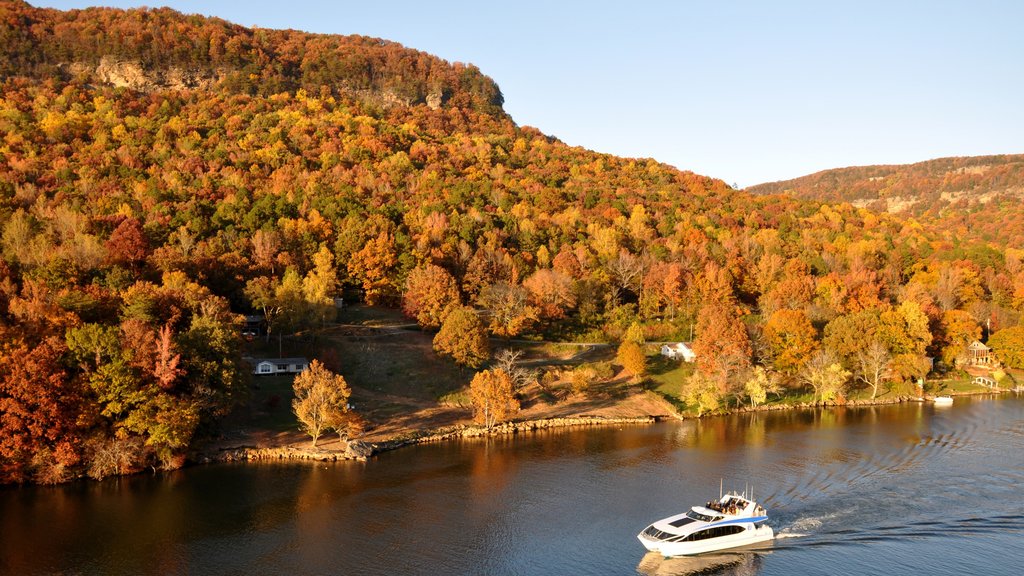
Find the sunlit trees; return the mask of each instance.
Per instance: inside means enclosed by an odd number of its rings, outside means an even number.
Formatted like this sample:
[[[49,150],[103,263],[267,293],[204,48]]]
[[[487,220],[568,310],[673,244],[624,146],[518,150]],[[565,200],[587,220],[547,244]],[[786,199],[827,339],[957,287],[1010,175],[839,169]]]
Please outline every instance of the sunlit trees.
[[[323,324],[334,320],[336,312],[333,297],[335,293],[337,278],[333,254],[325,246],[321,246],[317,253],[313,255],[313,267],[302,280],[302,293],[308,307],[310,318],[313,323]]]
[[[697,334],[692,347],[695,354],[698,370],[702,373],[717,379],[724,390],[728,380],[750,365],[751,349],[749,336],[734,307],[715,301],[711,301],[701,308],[696,325]]]
[[[743,391],[753,407],[763,404],[767,399],[768,394],[773,393],[778,393],[779,390],[778,375],[770,372],[762,366],[755,366],[751,371],[743,386]]]
[[[471,381],[469,391],[473,409],[475,421],[489,428],[498,423],[505,421],[519,410],[519,403],[515,397],[513,382],[507,373],[499,369],[479,371]]]
[[[784,373],[791,374],[797,373],[810,356],[817,346],[816,331],[804,312],[800,310],[780,309],[772,313],[765,325],[763,335],[771,351],[776,369]]]
[[[436,328],[440,327],[449,308],[458,305],[460,301],[460,294],[455,280],[447,270],[432,263],[424,266],[415,268],[408,275],[403,296],[403,312],[408,316],[415,319],[422,328]]]
[[[616,355],[617,360],[631,377],[634,382],[638,382],[642,380],[646,374],[646,356],[640,344],[632,340],[624,340],[618,347]]]
[[[565,274],[556,270],[541,268],[524,280],[523,285],[528,291],[530,303],[537,308],[540,317],[550,320],[555,320],[563,318],[568,310],[575,306],[576,300],[572,279]]]
[[[684,384],[681,391],[681,398],[687,405],[696,409],[697,416],[700,417],[707,413],[716,411],[720,408],[723,397],[720,385],[714,378],[706,376],[700,372],[695,372]]]
[[[454,307],[446,317],[439,331],[433,339],[433,347],[439,354],[452,358],[457,364],[475,368],[480,366],[489,356],[489,346],[485,330],[482,322],[477,314],[471,307]]]
[[[946,310],[941,317],[941,333],[935,336],[941,346],[940,350],[941,360],[951,366],[957,359],[966,359],[967,348],[972,342],[981,338],[981,328],[970,313],[960,310]]]
[[[361,249],[354,253],[348,263],[348,271],[351,276],[360,282],[364,291],[365,299],[368,304],[381,304],[395,293],[396,289],[393,282],[394,269],[398,262],[394,237],[390,232],[383,232],[376,237],[372,239]]]
[[[991,348],[998,359],[1007,366],[1018,369],[1024,368],[1024,326],[1016,326],[1009,328],[1005,328],[993,334],[989,339],[987,344]]]
[[[927,371],[925,357],[926,348],[932,341],[928,318],[917,303],[907,301],[894,308],[883,311],[880,316],[879,336],[893,356],[892,369],[904,380],[910,380],[924,376]]]
[[[499,282],[485,287],[481,292],[478,299],[479,304],[487,310],[489,319],[489,328],[492,333],[497,336],[511,337],[519,335],[531,327],[538,320],[538,309],[529,303],[529,296],[527,290],[521,286],[509,283]]]
[[[70,467],[78,463],[81,457],[81,443],[84,391],[79,388],[79,383],[69,378],[60,360],[64,347],[63,343],[53,337],[31,347],[10,341],[0,344],[0,482],[23,481],[33,477],[43,482],[59,482],[65,480]]]
[[[148,243],[140,222],[133,218],[126,218],[113,231],[105,246],[110,260],[115,263],[135,266],[145,259],[148,251]]]
[[[312,437],[312,443],[315,448],[320,436],[326,431],[333,429],[342,429],[346,422],[346,416],[349,412],[348,401],[351,391],[343,376],[333,373],[315,358],[306,370],[296,376],[293,383],[295,398],[292,404],[294,413],[301,423],[303,430]]]
[[[822,402],[831,402],[842,399],[844,394],[846,385],[851,373],[843,368],[835,354],[828,350],[817,350],[801,369],[799,376],[804,383],[812,387],[816,398]]]

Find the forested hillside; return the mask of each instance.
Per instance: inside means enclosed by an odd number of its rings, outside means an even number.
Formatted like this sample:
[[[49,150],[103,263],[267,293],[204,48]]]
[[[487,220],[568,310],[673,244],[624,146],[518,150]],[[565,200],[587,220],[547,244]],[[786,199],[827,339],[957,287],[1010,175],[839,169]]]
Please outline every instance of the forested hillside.
[[[215,84],[233,92],[266,95],[302,89],[318,94],[323,90],[363,95],[383,103],[446,105],[503,115],[501,94],[497,85],[473,66],[448,63],[436,57],[385,40],[359,36],[319,35],[291,30],[249,29],[214,18],[184,15],[169,9],[134,9],[126,11],[102,8],[62,11],[34,8],[19,0],[6,0],[0,7],[0,78],[25,75],[37,78],[59,78],[92,81],[114,77],[123,82],[143,86]]]
[[[893,380],[920,377],[927,354],[953,362],[988,320],[993,330],[1015,325],[1024,304],[1024,251],[931,229],[913,219],[854,207],[734,191],[721,181],[647,160],[625,159],[571,147],[500,114],[498,88],[478,72],[381,41],[252,29],[164,10],[56,12],[10,2],[0,6],[4,52],[0,126],[0,481],[57,481],[85,472],[97,477],[147,466],[176,467],[196,438],[217,433],[218,420],[247,394],[239,314],[264,314],[273,335],[317,329],[334,316],[333,298],[345,290],[373,305],[401,307],[430,331],[442,326],[454,310],[471,311],[492,335],[618,340],[635,324],[650,339],[680,338],[694,330],[703,399],[739,394],[754,367],[787,386],[803,386],[812,356],[826,352],[855,375],[858,350],[873,342],[884,349]],[[188,89],[131,89],[61,72],[62,61],[97,62],[106,57],[137,59],[147,65],[231,69],[221,81]],[[410,105],[383,106],[341,86],[398,91]],[[438,85],[448,95],[442,107],[425,102]],[[352,61],[386,61],[384,68],[346,65]]]
[[[1024,154],[968,157],[944,158],[907,165],[881,165],[833,169],[790,180],[752,186],[747,190],[756,194],[785,194],[804,199],[832,202],[848,202],[875,210],[896,212],[935,221],[937,227],[962,235],[966,234],[1007,245],[1019,246],[1024,244],[1024,211],[1020,207],[1024,192]]]

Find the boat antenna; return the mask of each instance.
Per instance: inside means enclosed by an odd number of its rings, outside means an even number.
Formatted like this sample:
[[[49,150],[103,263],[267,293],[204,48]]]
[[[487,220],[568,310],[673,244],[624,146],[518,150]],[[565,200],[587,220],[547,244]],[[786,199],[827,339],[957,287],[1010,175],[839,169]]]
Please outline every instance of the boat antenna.
[[[720,495],[719,500],[721,501],[723,494],[723,480],[724,479],[720,478]]]

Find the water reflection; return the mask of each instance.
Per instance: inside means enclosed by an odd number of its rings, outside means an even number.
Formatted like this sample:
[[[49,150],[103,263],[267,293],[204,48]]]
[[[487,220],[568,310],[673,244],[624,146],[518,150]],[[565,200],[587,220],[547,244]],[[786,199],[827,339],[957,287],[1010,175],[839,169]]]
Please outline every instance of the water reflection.
[[[637,573],[649,576],[691,576],[696,575],[753,576],[759,572],[763,562],[761,555],[766,553],[740,552],[735,551],[706,554],[695,556],[687,556],[667,558],[656,552],[648,552],[641,560],[636,569]]]
[[[1024,523],[1024,458],[1024,398],[958,400],[952,411],[919,404],[874,408],[755,413],[655,425],[549,431],[531,435],[439,443],[383,454],[366,463],[271,463],[199,467],[178,472],[64,486],[0,489],[0,574],[211,574],[320,573],[373,574],[605,574],[609,573],[690,574],[900,573],[933,576],[961,569],[987,574],[1009,574],[1006,557],[1024,562],[1019,543]],[[715,497],[721,478],[728,489],[754,484],[756,497],[769,508],[776,534],[802,537],[777,540],[770,555],[761,550],[668,560],[644,554],[634,535],[651,522]]]

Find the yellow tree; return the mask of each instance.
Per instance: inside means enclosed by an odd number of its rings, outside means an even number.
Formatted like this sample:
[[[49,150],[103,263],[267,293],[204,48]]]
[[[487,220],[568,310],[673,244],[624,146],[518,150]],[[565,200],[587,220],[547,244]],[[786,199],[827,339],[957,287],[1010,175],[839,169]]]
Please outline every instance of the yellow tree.
[[[498,369],[482,371],[476,374],[470,384],[470,396],[474,411],[474,417],[477,422],[489,428],[500,422],[505,421],[519,410],[519,404],[515,396],[513,383],[511,378],[505,371]]]
[[[829,402],[842,399],[846,385],[851,373],[843,368],[837,356],[829,350],[819,350],[807,361],[801,370],[800,375],[802,380],[813,388],[815,395],[823,402]]]
[[[488,342],[483,324],[474,310],[468,307],[460,306],[448,313],[439,331],[433,340],[433,347],[439,354],[451,357],[458,364],[475,368],[480,366],[489,356],[489,347]]]
[[[343,376],[333,373],[317,360],[312,360],[308,369],[296,376],[293,385],[295,396],[292,404],[294,412],[301,424],[302,429],[311,436],[315,447],[320,436],[326,431],[333,429],[339,429],[347,423],[348,401],[351,391]]]
[[[817,348],[816,331],[805,313],[800,310],[780,309],[773,312],[764,326],[764,336],[772,352],[775,368],[784,373],[795,374],[809,358],[811,353]]]
[[[337,277],[334,262],[334,256],[326,246],[322,246],[313,258],[314,268],[309,271],[304,279],[302,288],[304,297],[309,306],[311,314],[322,324],[329,321],[333,321],[336,313],[333,297],[337,281]]]
[[[617,360],[632,377],[635,383],[641,381],[646,373],[646,357],[641,346],[633,340],[625,340],[619,346],[617,352]]]
[[[972,316],[967,312],[960,310],[948,310],[942,313],[941,325],[942,331],[941,338],[942,342],[941,355],[943,362],[950,364],[957,359],[966,355],[968,346],[975,340],[981,339],[981,328]]]
[[[1000,361],[1009,367],[1019,369],[1024,368],[1024,326],[1014,326],[1016,327],[1005,328],[994,333],[989,339],[988,344],[993,350]]]

